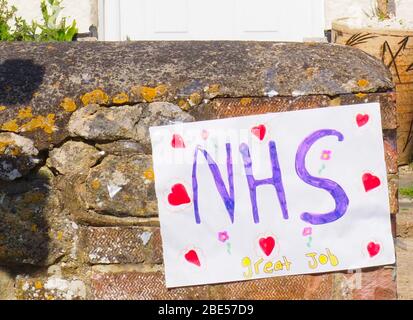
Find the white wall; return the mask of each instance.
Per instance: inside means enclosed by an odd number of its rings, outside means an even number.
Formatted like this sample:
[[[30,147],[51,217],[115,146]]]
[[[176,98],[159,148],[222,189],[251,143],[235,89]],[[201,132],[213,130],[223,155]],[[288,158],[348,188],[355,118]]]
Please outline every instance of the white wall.
[[[79,30],[79,32],[89,32],[89,26],[93,24],[97,26],[97,0],[63,0],[62,5],[64,9],[60,15],[68,17],[68,22],[72,22],[73,19],[75,19]],[[30,22],[33,18],[39,21],[41,20],[40,4],[41,0],[8,0],[9,5],[15,5],[18,10],[18,14]]]
[[[359,14],[363,12],[362,10],[368,11],[371,7],[371,0],[325,0],[325,16],[326,20],[325,25],[326,25],[326,29],[330,29],[332,21],[338,18],[354,16]]]
[[[398,17],[402,19],[409,20],[413,21],[413,0],[396,0],[396,13]]]
[[[65,8],[62,14],[69,17],[69,23],[73,18],[77,21],[79,32],[88,32],[89,26],[98,24],[98,0],[63,0],[63,5]],[[325,23],[326,29],[330,29],[332,20],[342,17],[355,16],[353,15],[362,14],[363,10],[370,12],[371,8],[372,0],[325,0]],[[19,9],[19,14],[28,20],[34,19],[41,20],[40,7],[40,0],[9,0],[10,5],[14,5]],[[413,21],[413,0],[394,0],[396,3],[396,13],[399,18]]]
[[[368,13],[371,13],[375,0],[325,0],[326,29],[331,29],[331,23],[334,19],[344,17],[358,16],[363,14],[363,10]],[[394,0],[396,7],[396,16],[401,19],[413,21],[413,0]]]

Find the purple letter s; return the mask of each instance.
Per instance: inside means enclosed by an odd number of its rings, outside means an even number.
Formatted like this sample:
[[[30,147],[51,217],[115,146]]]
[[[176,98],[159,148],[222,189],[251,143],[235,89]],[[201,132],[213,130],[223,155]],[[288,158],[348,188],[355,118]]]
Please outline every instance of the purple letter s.
[[[344,137],[341,133],[335,130],[325,129],[314,132],[302,142],[297,151],[295,164],[295,168],[298,175],[303,181],[312,186],[323,189],[329,192],[334,199],[337,207],[331,212],[324,214],[318,214],[305,212],[301,214],[301,219],[313,225],[325,224],[330,223],[342,217],[346,212],[349,202],[348,198],[341,186],[332,180],[314,177],[310,175],[305,166],[305,159],[308,152],[312,145],[318,140],[326,136],[330,136],[332,135],[337,136],[339,141],[343,141]]]

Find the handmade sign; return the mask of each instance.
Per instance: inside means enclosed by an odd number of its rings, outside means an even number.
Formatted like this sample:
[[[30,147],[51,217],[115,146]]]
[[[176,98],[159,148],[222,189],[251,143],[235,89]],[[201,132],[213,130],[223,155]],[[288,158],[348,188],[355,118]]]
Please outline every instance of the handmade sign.
[[[254,279],[277,276],[324,272],[391,264],[395,261],[393,241],[391,231],[389,202],[379,103],[365,104],[250,116],[156,127],[150,129],[152,144],[156,192],[158,200],[167,287],[183,286]]]

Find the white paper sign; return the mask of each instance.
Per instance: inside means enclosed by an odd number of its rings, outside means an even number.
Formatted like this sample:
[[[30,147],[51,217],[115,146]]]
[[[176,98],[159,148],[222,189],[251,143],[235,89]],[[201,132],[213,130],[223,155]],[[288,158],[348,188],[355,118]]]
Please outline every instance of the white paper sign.
[[[152,144],[156,192],[158,200],[167,287],[173,287],[235,281],[287,275],[316,273],[391,264],[395,261],[394,247],[391,231],[389,201],[379,103],[366,104],[277,113],[154,127],[150,129]]]

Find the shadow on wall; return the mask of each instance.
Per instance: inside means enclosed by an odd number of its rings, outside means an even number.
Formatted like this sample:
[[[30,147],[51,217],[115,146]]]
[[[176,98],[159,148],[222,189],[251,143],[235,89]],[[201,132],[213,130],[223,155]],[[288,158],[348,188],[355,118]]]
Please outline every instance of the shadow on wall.
[[[18,179],[12,182],[0,181],[0,265],[7,266],[41,266],[46,265],[49,251],[49,228],[48,223],[44,216],[48,201],[49,191],[48,180],[44,177],[39,176],[37,172],[25,178]]]
[[[50,191],[50,177],[43,173],[39,168],[44,162],[41,156],[35,156],[27,153],[28,146],[24,144],[31,141],[26,139],[22,141],[17,134],[0,131],[0,269],[9,273],[14,274],[19,269],[29,273],[37,268],[46,264],[49,254],[49,243],[50,239],[48,221],[45,217],[48,205],[50,205],[49,195]],[[10,107],[23,107],[30,105],[33,95],[42,83],[45,71],[44,67],[36,64],[31,60],[10,59],[0,63],[0,105],[10,109]],[[25,171],[30,173],[25,177],[15,178]],[[5,119],[0,116],[0,126]]]
[[[33,62],[33,60],[9,59],[0,64],[0,103],[3,105],[13,106],[29,104],[34,94],[41,84],[45,73],[45,69],[44,66],[38,65]]]

